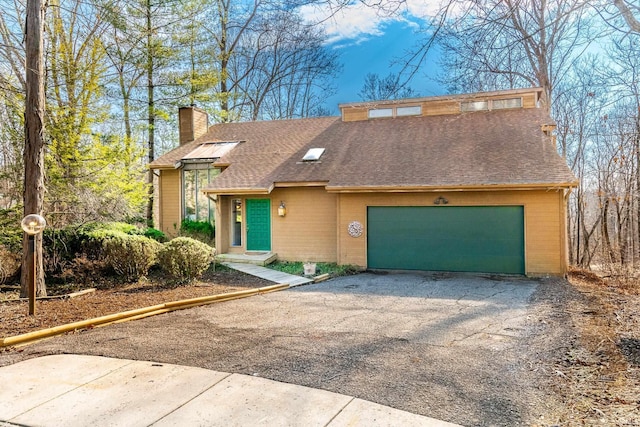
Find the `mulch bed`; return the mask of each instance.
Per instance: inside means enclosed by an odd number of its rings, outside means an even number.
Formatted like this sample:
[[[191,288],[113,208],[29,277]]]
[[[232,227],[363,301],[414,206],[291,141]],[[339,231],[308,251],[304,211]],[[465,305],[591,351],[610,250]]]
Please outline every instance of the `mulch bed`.
[[[0,302],[0,338],[7,337],[106,315],[168,302],[232,292],[272,285],[272,282],[238,272],[228,271],[207,272],[199,281],[186,285],[176,285],[158,276],[143,280],[135,284],[121,285],[98,289],[94,292],[68,299],[37,300],[36,305],[36,312],[34,316],[28,316],[28,303],[24,301]]]

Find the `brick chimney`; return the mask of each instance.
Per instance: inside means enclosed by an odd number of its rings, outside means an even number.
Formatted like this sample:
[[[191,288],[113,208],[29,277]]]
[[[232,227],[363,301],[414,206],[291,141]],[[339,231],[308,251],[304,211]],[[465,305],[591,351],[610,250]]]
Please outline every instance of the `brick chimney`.
[[[192,105],[187,107],[179,107],[179,139],[180,145],[193,141],[203,135],[208,131],[208,114],[204,111]]]

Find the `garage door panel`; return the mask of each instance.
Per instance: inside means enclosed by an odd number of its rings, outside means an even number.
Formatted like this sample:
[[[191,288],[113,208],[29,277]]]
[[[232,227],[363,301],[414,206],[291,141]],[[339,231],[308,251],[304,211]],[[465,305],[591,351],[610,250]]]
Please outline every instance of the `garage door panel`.
[[[524,231],[523,208],[519,206],[511,206],[441,207],[368,207],[368,264],[370,268],[464,271],[511,273],[524,274]]]

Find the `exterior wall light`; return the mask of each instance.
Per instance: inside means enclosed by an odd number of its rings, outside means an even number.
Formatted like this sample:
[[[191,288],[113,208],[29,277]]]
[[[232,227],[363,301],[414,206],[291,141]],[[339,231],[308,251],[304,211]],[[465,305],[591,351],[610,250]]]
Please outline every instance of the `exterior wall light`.
[[[449,203],[449,201],[445,198],[441,196],[439,196],[439,197],[435,199],[433,203],[437,205],[443,204],[445,205]]]
[[[37,276],[35,250],[35,236],[43,231],[46,226],[46,221],[42,216],[35,214],[31,214],[26,216],[25,216],[21,222],[21,227],[28,236],[29,248],[29,257],[31,261],[31,279],[29,283],[28,295],[29,299],[29,315],[35,315],[36,284]]]
[[[282,200],[278,208],[278,216],[283,217],[286,215],[286,207],[284,202]]]

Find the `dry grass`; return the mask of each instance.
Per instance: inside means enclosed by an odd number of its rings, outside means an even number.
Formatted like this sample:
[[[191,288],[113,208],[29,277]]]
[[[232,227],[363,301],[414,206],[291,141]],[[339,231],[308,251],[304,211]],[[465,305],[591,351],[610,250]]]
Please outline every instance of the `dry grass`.
[[[640,295],[635,279],[603,278],[592,272],[581,270],[571,270],[569,278],[570,282],[584,297],[569,308],[571,321],[576,325],[579,335],[564,358],[556,365],[557,391],[563,398],[566,411],[562,418],[565,425],[640,425]]]

